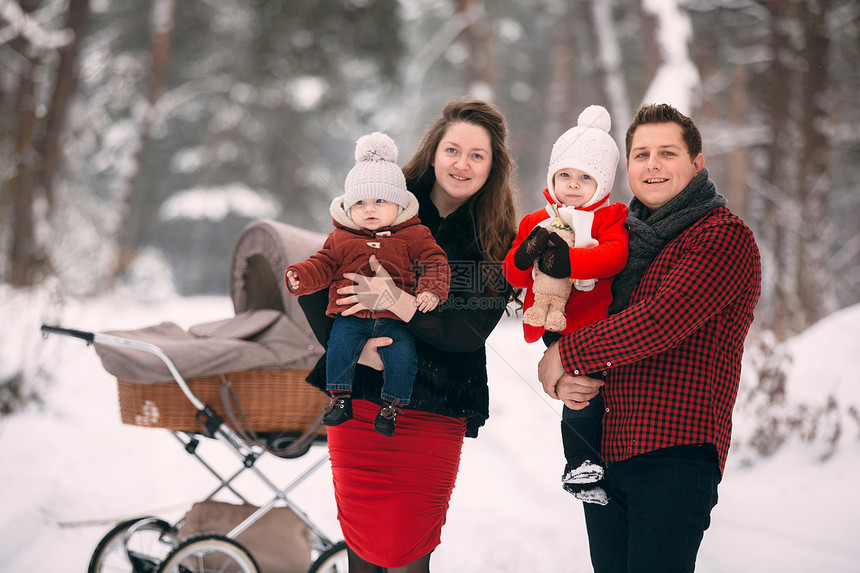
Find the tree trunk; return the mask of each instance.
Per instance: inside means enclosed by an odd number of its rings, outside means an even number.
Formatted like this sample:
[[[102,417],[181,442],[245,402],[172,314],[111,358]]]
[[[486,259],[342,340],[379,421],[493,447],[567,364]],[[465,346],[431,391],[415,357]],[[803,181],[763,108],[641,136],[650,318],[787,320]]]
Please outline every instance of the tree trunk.
[[[476,97],[488,99],[494,99],[497,80],[497,70],[492,42],[492,36],[488,28],[486,15],[482,0],[458,0],[458,11],[468,17],[474,11],[478,11],[479,16],[469,18],[472,23],[463,30],[462,37],[467,45],[468,56],[465,62],[463,73],[463,84],[467,92]]]
[[[41,146],[43,159],[41,178],[49,205],[53,204],[53,185],[56,171],[62,152],[60,141],[68,113],[69,105],[78,83],[78,78],[75,67],[80,49],[81,40],[89,16],[89,0],[69,0],[66,28],[74,34],[74,39],[69,45],[60,50],[60,61],[57,72],[57,76],[46,124],[44,139]]]
[[[637,38],[642,42],[641,48],[642,52],[641,56],[645,63],[644,78],[644,85],[640,86],[640,92],[634,98],[636,109],[642,103],[655,103],[643,101],[651,81],[656,75],[662,64],[660,46],[658,40],[659,27],[657,17],[651,12],[643,7],[641,0],[636,2],[636,9],[640,23],[640,31]]]
[[[749,218],[749,205],[751,158],[751,150],[749,146],[737,146],[732,149],[729,154],[726,197],[733,212],[745,220]],[[728,120],[730,125],[742,130],[749,116],[749,89],[746,65],[735,65],[732,70],[732,76],[729,100]]]
[[[801,326],[805,328],[836,309],[835,278],[829,264],[830,257],[829,246],[833,235],[828,215],[827,201],[832,185],[830,174],[832,153],[828,139],[823,131],[828,115],[825,107],[829,90],[828,57],[830,42],[827,36],[826,21],[830,1],[820,0],[816,2],[806,1],[801,18],[805,39],[802,55],[805,64],[801,88],[801,130],[804,144],[801,156],[799,180],[800,227],[801,247],[796,264],[798,295],[806,322]]]
[[[567,129],[575,125],[578,113],[574,104],[576,100],[573,90],[575,84],[573,74],[576,68],[572,47],[571,29],[572,18],[566,14],[550,28],[549,34],[552,39],[549,43],[550,54],[548,58],[551,70],[549,77],[549,84],[545,90],[544,139],[550,145]],[[542,164],[546,164],[548,157],[542,157]]]
[[[771,128],[770,163],[766,179],[761,185],[770,205],[767,211],[765,240],[772,250],[769,257],[764,257],[771,262],[774,280],[765,282],[764,299],[772,298],[773,317],[771,327],[781,340],[798,331],[801,325],[806,323],[798,297],[796,264],[798,251],[796,239],[799,229],[799,222],[796,187],[798,158],[794,143],[799,140],[790,111],[794,95],[795,82],[791,72],[795,60],[789,33],[792,17],[790,0],[774,0],[771,4],[771,51],[774,56],[768,88]]]
[[[166,85],[177,7],[177,0],[156,0],[153,5],[153,36],[150,83],[147,94],[133,111],[136,116],[137,127],[136,138],[131,150],[131,163],[137,167],[129,172],[121,187],[122,193],[121,217],[117,234],[118,253],[112,276],[114,281],[123,275],[135,257],[139,245],[137,239],[140,230],[149,223],[150,217],[138,217],[136,206],[147,202],[147,193],[143,190],[136,189],[140,167],[146,147],[153,117],[153,110]]]
[[[9,210],[11,235],[9,249],[8,281],[15,287],[25,287],[34,285],[38,278],[44,257],[40,251],[35,232],[34,191],[35,167],[38,163],[33,145],[38,124],[36,112],[36,85],[37,71],[40,61],[38,53],[30,47],[24,38],[13,41],[16,51],[26,56],[22,61],[16,104],[18,119],[18,128],[15,146],[15,172],[3,185],[0,216],[7,217],[6,211]],[[21,8],[28,14],[38,8],[38,1],[22,2]]]

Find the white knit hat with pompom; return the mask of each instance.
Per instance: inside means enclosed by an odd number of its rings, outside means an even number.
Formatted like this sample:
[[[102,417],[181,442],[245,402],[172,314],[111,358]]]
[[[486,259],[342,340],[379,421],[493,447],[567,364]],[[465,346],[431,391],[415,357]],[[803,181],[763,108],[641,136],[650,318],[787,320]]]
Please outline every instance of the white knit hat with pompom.
[[[547,187],[554,200],[558,201],[553,190],[553,175],[560,170],[572,168],[586,172],[597,181],[597,189],[594,195],[583,207],[588,207],[602,201],[610,192],[613,185],[619,156],[619,151],[616,143],[610,135],[611,119],[607,109],[598,105],[590,105],[579,115],[577,126],[568,130],[556,141],[552,149],[547,178]]]
[[[409,196],[404,175],[396,163],[398,152],[395,142],[385,133],[376,132],[357,139],[355,151],[356,165],[352,168],[346,178],[343,206],[347,212],[357,201],[372,198],[384,199],[396,203],[403,209],[409,204]]]

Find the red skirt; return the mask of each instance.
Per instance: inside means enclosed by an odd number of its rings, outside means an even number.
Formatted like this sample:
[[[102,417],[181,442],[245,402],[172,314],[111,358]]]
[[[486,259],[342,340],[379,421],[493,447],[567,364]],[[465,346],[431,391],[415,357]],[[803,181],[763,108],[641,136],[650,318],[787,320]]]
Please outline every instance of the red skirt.
[[[362,559],[378,566],[390,568],[403,566],[427,554],[438,546],[448,507],[458,471],[466,424],[465,419],[457,419],[404,408],[397,418],[395,435],[391,438],[380,436],[371,425],[380,407],[368,401],[353,400],[353,420],[327,430],[338,517],[346,543]]]

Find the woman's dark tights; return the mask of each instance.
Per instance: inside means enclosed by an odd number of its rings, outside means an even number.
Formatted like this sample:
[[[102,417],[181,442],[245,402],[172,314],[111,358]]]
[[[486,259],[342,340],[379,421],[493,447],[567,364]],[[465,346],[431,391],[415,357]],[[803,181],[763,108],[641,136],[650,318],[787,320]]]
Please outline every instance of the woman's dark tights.
[[[348,555],[349,573],[429,573],[429,563],[432,552],[404,566],[393,568],[385,568],[369,563],[354,553],[352,549],[348,548]]]

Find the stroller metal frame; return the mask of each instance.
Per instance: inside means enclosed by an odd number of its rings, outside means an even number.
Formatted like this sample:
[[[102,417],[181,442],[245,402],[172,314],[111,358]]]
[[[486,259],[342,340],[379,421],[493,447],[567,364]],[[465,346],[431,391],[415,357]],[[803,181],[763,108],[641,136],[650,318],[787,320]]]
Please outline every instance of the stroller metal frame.
[[[157,345],[108,334],[44,325],[40,328],[45,339],[50,333],[82,339],[90,346],[94,343],[143,351],[156,356],[163,362],[186,397],[198,411],[198,419],[203,425],[203,435],[224,443],[239,459],[241,466],[236,472],[226,478],[202,458],[197,451],[199,440],[196,433],[170,430],[186,451],[194,457],[218,480],[219,484],[203,501],[210,500],[225,488],[245,503],[250,503],[231,483],[249,469],[275,496],[224,535],[204,534],[181,541],[176,534],[178,523],[173,525],[154,517],[138,518],[121,523],[105,536],[94,552],[89,569],[90,573],[108,572],[102,561],[108,552],[121,550],[129,566],[128,573],[151,572],[176,573],[190,571],[204,572],[208,569],[202,557],[215,555],[219,558],[229,560],[241,573],[260,573],[251,553],[234,539],[244,532],[269,511],[280,504],[291,509],[309,529],[311,536],[311,549],[316,558],[311,563],[308,573],[333,573],[346,571],[346,545],[343,541],[333,542],[287,495],[329,460],[327,452],[284,488],[278,488],[254,463],[267,451],[263,448],[250,444],[223,420],[219,414],[195,395],[171,359]],[[152,549],[137,549],[132,540],[138,535],[148,535],[153,543],[160,544],[163,555],[152,555]],[[199,568],[189,568],[189,557],[197,564]],[[293,458],[305,454],[305,449]]]

